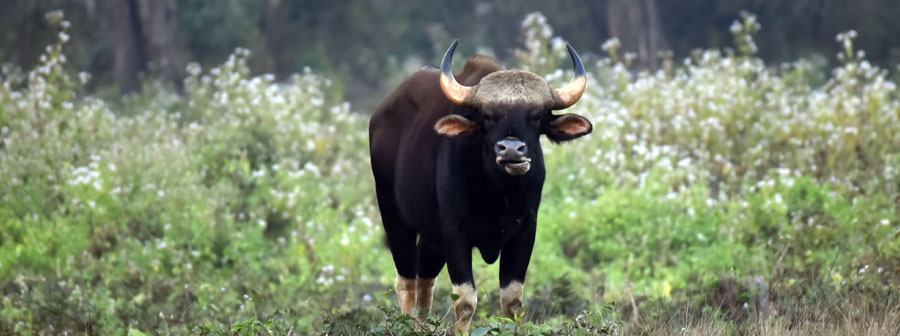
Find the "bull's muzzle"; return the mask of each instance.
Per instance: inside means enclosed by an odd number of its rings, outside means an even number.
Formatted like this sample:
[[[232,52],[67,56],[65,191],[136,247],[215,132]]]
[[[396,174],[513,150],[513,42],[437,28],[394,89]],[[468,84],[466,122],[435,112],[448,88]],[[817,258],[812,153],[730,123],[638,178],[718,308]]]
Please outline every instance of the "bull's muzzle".
[[[494,147],[496,158],[496,163],[505,170],[508,174],[516,176],[523,175],[529,171],[531,159],[527,155],[528,148],[526,144],[517,138],[511,137],[507,137],[497,142]]]

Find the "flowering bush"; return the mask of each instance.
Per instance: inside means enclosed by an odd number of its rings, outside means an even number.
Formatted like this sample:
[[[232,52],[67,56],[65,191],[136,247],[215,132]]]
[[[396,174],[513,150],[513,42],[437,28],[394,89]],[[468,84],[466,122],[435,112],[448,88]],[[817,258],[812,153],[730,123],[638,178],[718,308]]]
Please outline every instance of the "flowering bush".
[[[69,78],[63,68],[65,57],[59,52],[64,41],[65,24],[58,44],[51,46],[38,67],[23,75],[10,66],[5,69],[0,97],[0,182],[0,277],[3,289],[2,324],[17,332],[80,330],[87,325],[92,333],[117,334],[129,328],[140,330],[189,329],[204,322],[227,326],[241,318],[293,308],[297,320],[311,322],[325,302],[314,298],[330,293],[330,307],[358,301],[371,290],[348,285],[351,279],[376,286],[382,269],[389,269],[384,255],[360,251],[378,251],[380,228],[373,223],[377,216],[368,175],[364,116],[349,111],[349,105],[324,94],[331,81],[306,71],[278,84],[269,76],[249,77],[246,50],[239,49],[223,64],[206,72],[191,64],[183,95],[157,84],[141,96],[125,98],[119,105],[133,113],[115,113],[116,104],[89,97],[76,97],[80,83]]]
[[[386,318],[379,320],[367,306],[392,304],[394,296],[381,294],[393,281],[393,265],[383,241],[368,161],[365,114],[329,95],[330,79],[306,70],[279,84],[270,75],[250,76],[247,50],[239,49],[223,64],[207,71],[190,64],[183,92],[149,81],[142,94],[111,101],[80,95],[89,75],[72,76],[64,70],[67,22],[59,18],[60,36],[30,72],[5,65],[0,83],[0,333],[51,334],[80,331],[92,334],[221,333],[311,332],[315,330],[389,332],[415,325],[386,309]],[[739,51],[704,50],[656,73],[635,72],[615,57],[620,46],[615,39],[603,44],[610,58],[584,57],[589,61],[588,91],[572,111],[587,116],[596,125],[592,136],[559,146],[544,143],[548,172],[528,286],[526,308],[531,320],[559,323],[557,316],[591,308],[572,324],[549,327],[530,326],[534,332],[616,331],[622,322],[602,304],[627,301],[630,297],[693,298],[680,293],[712,291],[725,279],[737,279],[752,291],[804,298],[817,288],[839,294],[852,288],[895,289],[900,263],[896,202],[900,197],[900,98],[886,71],[870,64],[853,47],[854,32],[839,35],[843,62],[821,80],[822,67],[804,59],[772,68],[756,57],[752,36],[760,29],[752,14],[731,26]],[[562,39],[554,38],[544,16],[532,13],[523,22],[526,49],[517,52],[515,68],[528,69],[561,86],[570,66]],[[496,311],[498,265],[476,265],[482,313]],[[436,313],[449,306],[449,282],[444,274],[436,291]],[[486,330],[505,323],[488,321]]]
[[[612,286],[636,279],[663,295],[671,286],[684,287],[695,276],[716,278],[724,274],[771,277],[778,253],[784,253],[794,272],[809,272],[807,280],[812,280],[831,264],[842,279],[859,280],[855,272],[877,262],[882,269],[898,269],[893,255],[898,247],[896,203],[900,181],[896,168],[900,162],[900,134],[897,129],[900,113],[896,84],[887,79],[887,71],[871,65],[852,51],[852,32],[838,36],[847,49],[845,60],[822,85],[816,86],[809,77],[816,69],[803,60],[772,69],[754,57],[707,50],[686,59],[677,71],[633,74],[623,64],[601,59],[585,96],[574,109],[596,123],[591,138],[555,148],[548,154],[551,190],[543,205],[545,222],[568,224],[543,226],[568,256],[583,260],[581,266],[598,267],[597,274]],[[741,44],[752,44],[752,36],[759,28],[753,16],[746,13],[733,32]]]

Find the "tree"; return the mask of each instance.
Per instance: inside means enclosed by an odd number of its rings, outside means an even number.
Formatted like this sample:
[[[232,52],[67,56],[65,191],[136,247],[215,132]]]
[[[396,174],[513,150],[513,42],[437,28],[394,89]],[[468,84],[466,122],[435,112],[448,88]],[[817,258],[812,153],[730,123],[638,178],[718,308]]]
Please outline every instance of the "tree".
[[[178,37],[177,4],[174,0],[106,0],[108,15],[106,15],[110,29],[110,35],[113,59],[114,78],[122,91],[129,92],[140,89],[139,73],[147,70],[147,63],[155,64],[164,78],[178,84],[183,76],[186,58]]]
[[[124,92],[132,92],[140,89],[139,73],[144,70],[147,61],[143,46],[144,46],[136,1],[106,0],[108,15],[105,15],[110,29],[110,35],[113,60],[113,76],[120,89]]]
[[[264,47],[266,52],[260,57],[266,57],[269,64],[269,70],[280,73],[284,73],[289,71],[290,63],[286,61],[286,57],[276,57],[276,56],[285,54],[284,49],[285,20],[284,9],[282,5],[282,0],[268,0],[261,22],[261,30],[264,37]]]
[[[165,78],[178,84],[183,77],[186,63],[183,49],[179,38],[177,14],[178,3],[174,0],[137,0],[146,47],[147,56],[159,69]]]
[[[656,70],[658,66],[657,53],[668,49],[662,30],[657,8],[656,0],[608,0],[607,7],[607,17],[610,36],[619,38],[624,51],[636,52],[638,66],[652,70]]]

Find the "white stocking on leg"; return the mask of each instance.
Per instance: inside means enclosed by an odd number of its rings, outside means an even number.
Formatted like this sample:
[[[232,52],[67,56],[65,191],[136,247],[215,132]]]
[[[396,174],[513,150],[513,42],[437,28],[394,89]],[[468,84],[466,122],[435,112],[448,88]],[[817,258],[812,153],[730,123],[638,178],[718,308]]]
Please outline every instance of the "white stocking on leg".
[[[395,280],[395,290],[400,308],[402,313],[408,315],[413,316],[413,309],[416,303],[416,280],[403,277],[398,274]]]
[[[465,283],[461,285],[454,285],[452,292],[458,296],[458,298],[454,304],[454,312],[456,317],[455,332],[460,335],[469,335],[468,331],[477,305],[477,293],[475,287],[470,283]]]

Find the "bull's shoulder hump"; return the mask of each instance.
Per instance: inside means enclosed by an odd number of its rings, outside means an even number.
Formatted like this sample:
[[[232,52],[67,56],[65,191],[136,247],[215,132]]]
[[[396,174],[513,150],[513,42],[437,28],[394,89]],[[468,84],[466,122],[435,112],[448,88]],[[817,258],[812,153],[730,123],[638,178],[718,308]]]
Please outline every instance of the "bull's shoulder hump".
[[[478,84],[481,79],[491,73],[502,70],[502,66],[492,57],[481,55],[475,55],[467,59],[461,72],[455,76],[458,82],[464,85],[471,86]]]

